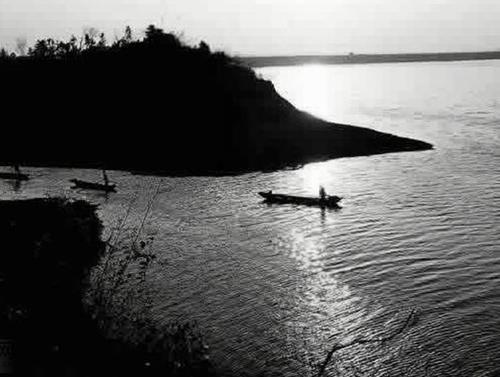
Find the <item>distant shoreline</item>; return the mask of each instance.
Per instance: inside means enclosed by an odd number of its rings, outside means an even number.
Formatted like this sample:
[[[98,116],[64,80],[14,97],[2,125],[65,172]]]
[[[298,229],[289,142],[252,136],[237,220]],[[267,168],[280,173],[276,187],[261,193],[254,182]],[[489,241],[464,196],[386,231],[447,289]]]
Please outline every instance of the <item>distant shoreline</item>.
[[[291,66],[309,64],[329,64],[333,65],[362,64],[422,62],[457,61],[490,60],[500,59],[500,51],[488,51],[486,52],[448,53],[429,53],[407,54],[360,54],[338,55],[307,55],[285,56],[252,56],[238,57],[239,60],[253,68],[273,66]]]

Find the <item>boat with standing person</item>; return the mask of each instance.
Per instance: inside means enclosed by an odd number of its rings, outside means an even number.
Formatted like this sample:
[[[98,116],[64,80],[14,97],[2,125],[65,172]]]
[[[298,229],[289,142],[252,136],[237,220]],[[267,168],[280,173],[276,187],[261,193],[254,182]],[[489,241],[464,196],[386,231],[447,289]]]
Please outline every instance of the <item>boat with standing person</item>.
[[[320,187],[320,193],[319,197],[307,197],[273,193],[271,190],[266,192],[259,192],[258,194],[266,200],[264,201],[270,203],[283,204],[297,204],[302,205],[315,206],[333,208],[339,208],[338,204],[342,198],[338,196],[332,195],[327,195],[323,187]]]
[[[12,167],[14,171],[12,172],[0,172],[0,179],[9,179],[19,181],[25,181],[29,180],[29,176],[26,174],[22,173],[18,164],[13,164]]]
[[[116,192],[116,184],[112,184],[110,183],[105,169],[102,169],[103,179],[104,183],[92,182],[82,180],[78,179],[71,179],[70,182],[74,183],[73,189],[81,188],[82,189],[97,190],[107,192]]]

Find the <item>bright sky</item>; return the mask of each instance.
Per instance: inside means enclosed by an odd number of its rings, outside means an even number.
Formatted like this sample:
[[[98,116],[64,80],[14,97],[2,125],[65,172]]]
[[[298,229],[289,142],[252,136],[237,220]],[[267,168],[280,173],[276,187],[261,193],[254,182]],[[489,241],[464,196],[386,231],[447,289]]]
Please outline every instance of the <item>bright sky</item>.
[[[232,54],[249,55],[262,55],[363,53],[461,51],[500,50],[500,0],[0,0],[0,45],[14,48],[16,38],[27,38],[30,44],[38,37],[66,37],[72,33],[80,35],[85,27],[94,27],[106,32],[109,41],[129,23],[137,32],[152,23],[169,31],[182,32],[187,42],[196,42],[204,38],[213,48],[222,49]]]

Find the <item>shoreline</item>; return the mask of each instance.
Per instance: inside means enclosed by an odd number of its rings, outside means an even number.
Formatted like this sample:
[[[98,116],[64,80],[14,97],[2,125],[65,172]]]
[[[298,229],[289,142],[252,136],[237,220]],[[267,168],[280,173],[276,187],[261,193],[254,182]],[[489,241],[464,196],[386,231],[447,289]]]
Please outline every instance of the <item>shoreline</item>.
[[[260,68],[278,66],[293,66],[311,64],[340,65],[369,64],[398,63],[437,62],[450,62],[467,61],[490,60],[500,60],[500,51],[486,51],[484,52],[441,53],[423,53],[401,54],[359,54],[337,55],[305,55],[283,56],[243,56],[237,57],[240,61],[252,68]]]
[[[318,163],[343,158],[366,157],[384,154],[415,152],[421,152],[435,149],[432,144],[422,141],[414,139],[401,137],[391,134],[384,133],[367,128],[349,125],[347,127],[363,129],[405,141],[406,143],[401,145],[401,149],[366,152],[358,151],[353,153],[343,154],[338,154],[333,151],[322,155],[317,155],[309,158],[304,161],[290,162],[277,165],[271,164],[257,168],[251,169],[217,170],[213,169],[173,169],[169,170],[155,169],[135,169],[117,165],[107,166],[105,169],[126,172],[135,175],[178,178],[185,177],[234,177],[254,173],[270,173],[282,171],[298,170],[311,163]],[[70,164],[59,163],[53,164],[37,163],[33,161],[22,164],[26,168],[49,168],[72,169],[87,169],[100,170],[103,168],[98,164]],[[4,168],[9,168],[9,162],[4,161],[0,161],[0,165]]]

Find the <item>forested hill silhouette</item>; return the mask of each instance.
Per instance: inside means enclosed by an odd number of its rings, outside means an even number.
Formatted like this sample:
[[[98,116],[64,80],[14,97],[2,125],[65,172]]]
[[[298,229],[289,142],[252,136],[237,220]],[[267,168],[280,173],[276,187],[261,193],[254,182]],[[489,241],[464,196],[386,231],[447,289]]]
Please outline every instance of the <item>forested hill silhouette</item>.
[[[39,40],[26,56],[16,57],[0,52],[0,72],[2,79],[2,92],[8,97],[3,102],[2,146],[0,150],[0,163],[6,164],[14,162],[35,166],[105,167],[146,173],[169,174],[216,174],[271,169],[300,164],[321,159],[391,152],[430,149],[430,144],[361,128],[324,122],[298,110],[277,94],[271,82],[258,78],[252,70],[221,52],[212,52],[204,41],[196,47],[186,46],[175,36],[151,25],[142,40],[134,40],[129,27],[122,38],[109,45],[103,35],[87,34],[79,40],[73,37],[69,41]]]

